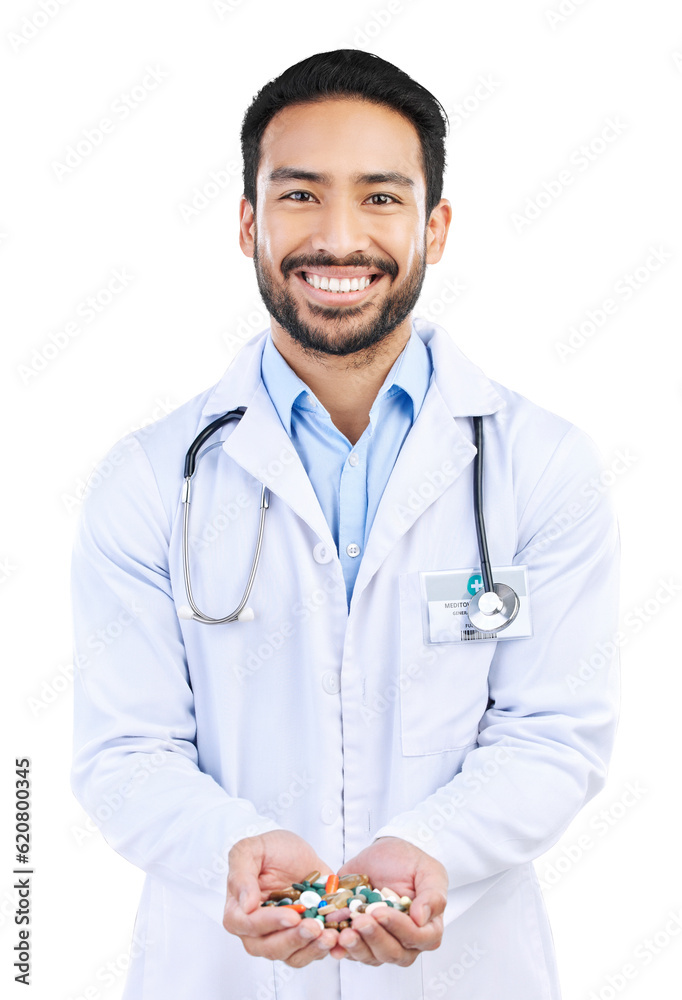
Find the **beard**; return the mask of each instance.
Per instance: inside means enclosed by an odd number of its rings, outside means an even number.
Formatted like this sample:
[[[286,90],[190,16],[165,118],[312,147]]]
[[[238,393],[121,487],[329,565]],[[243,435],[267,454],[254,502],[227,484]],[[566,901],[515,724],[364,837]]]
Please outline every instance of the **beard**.
[[[414,308],[421,292],[426,272],[426,256],[424,247],[402,284],[394,292],[391,287],[378,309],[373,303],[334,307],[308,301],[306,308],[312,315],[321,317],[320,324],[303,319],[299,306],[287,286],[277,287],[271,274],[263,264],[256,237],[254,243],[254,263],[259,291],[268,312],[305,351],[318,355],[346,356],[364,352],[362,364],[371,362],[379,344],[407,318]],[[320,255],[315,258],[303,256],[284,258],[281,269],[285,279],[295,270],[305,267],[326,266],[338,266],[339,262],[330,256]],[[377,268],[393,282],[398,270],[395,262],[368,258],[358,253],[341,262],[347,266]]]

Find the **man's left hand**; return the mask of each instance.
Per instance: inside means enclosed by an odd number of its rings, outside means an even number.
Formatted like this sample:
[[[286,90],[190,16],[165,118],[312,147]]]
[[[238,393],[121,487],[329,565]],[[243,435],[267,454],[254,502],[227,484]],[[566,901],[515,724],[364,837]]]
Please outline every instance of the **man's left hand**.
[[[437,949],[441,943],[448,882],[447,872],[442,864],[407,841],[394,837],[381,837],[342,867],[338,874],[366,873],[377,890],[388,886],[401,896],[406,895],[413,899],[408,913],[387,906],[378,908],[370,914],[358,913],[352,917],[352,926],[341,931],[338,944],[328,953],[333,957],[350,959],[375,966],[387,963],[408,966],[413,963],[421,951]]]

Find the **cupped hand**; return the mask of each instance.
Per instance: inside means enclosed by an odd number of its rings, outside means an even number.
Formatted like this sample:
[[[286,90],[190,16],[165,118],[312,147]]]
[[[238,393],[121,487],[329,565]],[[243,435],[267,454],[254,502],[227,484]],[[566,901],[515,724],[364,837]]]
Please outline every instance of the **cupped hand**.
[[[304,839],[289,831],[277,830],[238,841],[228,853],[227,897],[222,924],[227,931],[240,937],[246,951],[251,955],[280,960],[293,967],[302,967],[327,955],[333,947],[339,948],[339,931],[322,926],[315,918],[303,918],[292,908],[275,906],[263,907],[259,904],[274,890],[280,889],[304,877],[311,871],[319,870],[321,879],[332,873],[330,868]]]
[[[386,963],[408,966],[414,962],[421,951],[436,949],[441,943],[443,931],[443,912],[447,901],[448,875],[442,864],[412,844],[397,837],[385,837],[377,840],[344,865],[337,874],[367,873],[374,888],[390,887],[401,896],[406,895],[413,899],[408,913],[387,906],[378,908],[371,913],[353,913],[351,927],[340,932],[337,946],[329,953],[336,958],[345,957],[374,966]]]

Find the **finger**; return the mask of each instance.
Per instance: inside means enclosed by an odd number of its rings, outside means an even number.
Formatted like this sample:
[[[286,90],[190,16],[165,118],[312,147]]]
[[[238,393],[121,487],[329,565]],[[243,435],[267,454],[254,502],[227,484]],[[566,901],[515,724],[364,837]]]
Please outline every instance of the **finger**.
[[[412,963],[418,954],[417,950],[409,951],[403,947],[399,941],[388,931],[379,925],[373,917],[362,915],[353,922],[353,929],[357,931],[371,953],[374,960],[380,964],[388,963],[402,965],[408,965]]]
[[[295,967],[301,967],[326,956],[332,947],[337,943],[338,932],[323,928],[319,922],[308,917],[299,928],[284,930],[261,936],[244,936],[242,940],[245,948],[250,955],[273,960],[280,960]]]
[[[420,927],[411,918],[408,914],[389,907],[381,907],[372,913],[374,918],[385,930],[393,935],[405,949],[432,950],[438,947],[442,938],[443,926],[442,916],[431,917],[427,923]]]
[[[224,910],[223,925],[227,931],[242,937],[246,936],[255,937],[263,935],[267,935],[284,928],[295,928],[301,924],[301,916],[289,906],[280,907],[276,906],[263,907],[259,906],[250,913],[245,912],[234,897],[229,897]]]
[[[419,927],[423,927],[432,917],[441,915],[444,911],[447,900],[443,892],[435,888],[422,888],[422,886],[410,905],[409,914],[412,919]]]
[[[369,947],[360,934],[350,928],[344,928],[339,935],[339,944],[346,952],[348,959],[366,964],[375,965],[379,964]]]
[[[298,968],[326,957],[338,943],[338,931],[323,927],[318,937],[294,951],[287,961],[288,965]],[[311,918],[316,923],[320,923]]]
[[[263,850],[259,838],[249,838],[236,843],[229,852],[228,861],[229,867],[227,883],[228,894],[238,900],[241,907],[245,912],[252,912],[261,903],[261,894],[258,880],[263,862]]]

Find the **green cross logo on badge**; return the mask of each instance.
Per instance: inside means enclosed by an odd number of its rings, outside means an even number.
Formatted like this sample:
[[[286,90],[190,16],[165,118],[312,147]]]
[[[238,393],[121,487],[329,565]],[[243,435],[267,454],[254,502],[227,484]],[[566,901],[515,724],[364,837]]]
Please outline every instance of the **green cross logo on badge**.
[[[469,579],[467,585],[467,589],[470,595],[475,596],[479,590],[483,589],[484,585],[480,574],[474,574]]]

